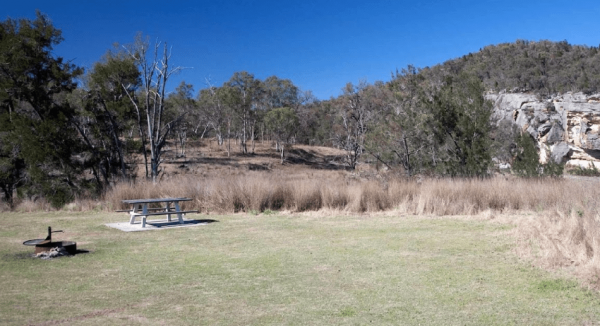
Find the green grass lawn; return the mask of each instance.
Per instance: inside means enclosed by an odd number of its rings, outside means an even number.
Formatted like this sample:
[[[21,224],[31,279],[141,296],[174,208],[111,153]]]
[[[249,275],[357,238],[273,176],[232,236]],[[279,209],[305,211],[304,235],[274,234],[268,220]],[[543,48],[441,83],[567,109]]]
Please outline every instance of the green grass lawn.
[[[445,218],[437,219],[414,217],[322,217],[262,215],[209,216],[219,222],[188,228],[127,233],[106,227],[104,223],[127,221],[126,213],[3,213],[0,219],[0,324],[79,325],[264,325],[366,325],[597,325],[600,321],[600,296],[580,288],[577,283],[528,266],[515,257],[512,249],[514,241],[507,233],[508,226],[496,223]],[[71,240],[90,253],[50,260],[29,258],[34,249],[21,245],[24,240],[44,237],[48,225],[67,232],[54,234],[55,239]]]

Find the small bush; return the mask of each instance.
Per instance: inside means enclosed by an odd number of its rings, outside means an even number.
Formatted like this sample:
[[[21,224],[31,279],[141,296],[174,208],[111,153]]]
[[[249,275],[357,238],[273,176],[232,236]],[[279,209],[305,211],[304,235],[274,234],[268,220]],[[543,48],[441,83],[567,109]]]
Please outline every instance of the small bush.
[[[539,156],[534,141],[528,133],[521,132],[516,139],[516,154],[512,166],[513,172],[520,177],[538,177],[540,174]]]
[[[58,185],[54,185],[54,187],[49,187],[44,189],[45,198],[47,198],[52,206],[57,209],[61,208],[74,199],[74,197],[70,189],[66,186]]]
[[[542,176],[556,178],[562,177],[562,176],[564,172],[564,164],[559,164],[550,159],[550,161],[542,166],[542,172],[543,170]]]
[[[137,139],[129,138],[127,139],[126,140],[125,145],[128,150],[128,151],[136,153],[143,153],[144,148],[143,147],[141,139]]]
[[[568,171],[569,174],[581,176],[600,176],[600,170],[591,162],[590,162],[588,167],[586,168],[579,166],[569,170]]]
[[[555,163],[551,158],[547,164],[539,164],[539,155],[532,137],[527,133],[522,133],[516,137],[516,154],[512,166],[513,173],[520,177],[529,178],[549,177],[556,178],[563,176],[564,164]]]

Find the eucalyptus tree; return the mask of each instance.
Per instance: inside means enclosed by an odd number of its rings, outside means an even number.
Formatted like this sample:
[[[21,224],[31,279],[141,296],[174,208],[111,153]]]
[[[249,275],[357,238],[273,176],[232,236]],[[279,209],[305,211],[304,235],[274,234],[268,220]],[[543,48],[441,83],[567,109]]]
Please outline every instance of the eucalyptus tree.
[[[322,144],[321,139],[317,140],[315,136],[320,125],[328,121],[327,119],[324,119],[324,111],[321,106],[321,102],[317,99],[311,91],[306,91],[298,93],[298,104],[295,111],[298,118],[298,126],[296,136],[296,141],[300,143],[311,144]]]
[[[334,126],[338,118],[337,103],[335,99],[320,101],[309,90],[300,95],[300,104],[296,111],[299,121],[299,128],[297,129],[296,138],[298,142],[311,145],[330,146],[339,146],[334,143],[333,133],[335,129]]]
[[[198,106],[193,96],[194,91],[193,86],[182,81],[173,94],[168,97],[167,102],[169,110],[167,116],[172,121],[174,121],[173,130],[177,138],[176,143],[179,143],[180,154],[176,154],[181,157],[185,157],[185,147],[187,139],[188,131],[193,124],[204,120],[202,116],[198,114]]]
[[[377,160],[390,168],[397,164],[401,166],[408,177],[420,171],[427,163],[426,155],[433,146],[430,128],[431,113],[422,104],[422,100],[426,93],[423,84],[425,79],[414,66],[410,66],[396,73],[391,82],[378,88],[382,94],[381,109],[374,127],[367,137],[366,148]]]
[[[298,127],[298,118],[293,109],[286,107],[281,108],[275,108],[266,113],[265,118],[265,124],[267,128],[274,136],[276,140],[276,148],[278,148],[281,154],[281,164],[284,164],[284,152],[285,146],[296,131]]]
[[[233,115],[232,111],[228,105],[226,105],[227,99],[227,88],[223,87],[215,87],[209,84],[209,87],[200,91],[198,95],[197,101],[199,108],[199,114],[204,117],[198,120],[198,122],[195,126],[195,130],[198,130],[202,125],[199,121],[205,121],[204,130],[203,135],[209,128],[214,131],[217,142],[219,146],[223,146],[225,137],[228,139],[228,145],[226,149],[229,157],[231,148],[230,147],[231,124],[233,119]]]
[[[300,104],[300,92],[297,86],[296,87],[290,79],[282,79],[276,76],[271,76],[262,81],[264,105],[269,109],[286,107],[293,108]]]
[[[345,162],[350,168],[355,169],[358,160],[365,150],[364,146],[367,132],[369,129],[369,124],[374,117],[373,110],[374,108],[373,103],[366,99],[366,95],[365,91],[367,87],[366,82],[361,82],[357,87],[349,82],[343,90],[343,95],[334,101],[337,111],[337,117],[338,121],[334,127],[333,136],[333,142],[338,146],[346,151]]]
[[[197,110],[192,115],[191,124],[194,135],[198,136],[201,128],[200,138],[204,138],[205,135],[212,130],[214,130],[218,145],[222,145],[223,138],[221,131],[220,112],[216,107],[219,107],[219,102],[216,98],[215,94],[217,89],[216,87],[210,86],[210,87],[199,91],[197,97],[196,96]]]
[[[260,126],[263,134],[262,138],[264,138],[264,132],[266,128],[264,119],[271,110],[284,107],[289,108],[293,111],[296,117],[302,103],[301,93],[298,87],[289,79],[283,79],[276,76],[271,76],[262,81],[262,86],[263,90],[259,108],[257,116],[257,121],[263,120]]]
[[[263,89],[260,80],[255,79],[254,75],[244,71],[240,72],[235,72],[228,82],[223,85],[225,103],[230,107],[237,117],[240,124],[240,145],[241,149],[244,154],[248,153],[247,140],[253,130],[256,121],[255,116],[255,111],[259,104]]]

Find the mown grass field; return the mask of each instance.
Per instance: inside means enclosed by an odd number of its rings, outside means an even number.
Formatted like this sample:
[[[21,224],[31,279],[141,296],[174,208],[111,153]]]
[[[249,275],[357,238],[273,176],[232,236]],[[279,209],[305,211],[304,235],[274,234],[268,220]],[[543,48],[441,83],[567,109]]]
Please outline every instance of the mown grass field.
[[[108,222],[126,221],[125,213],[40,212],[36,213],[2,213],[0,224],[0,325],[232,325],[366,325],[593,325],[600,324],[600,296],[579,286],[577,282],[530,266],[515,256],[511,225],[471,219],[402,216],[244,215],[208,216],[219,222],[188,228],[127,233],[104,226]],[[71,240],[90,253],[50,260],[31,259],[32,248],[21,245],[23,240],[44,237],[48,225],[66,232],[55,234],[55,239]]]

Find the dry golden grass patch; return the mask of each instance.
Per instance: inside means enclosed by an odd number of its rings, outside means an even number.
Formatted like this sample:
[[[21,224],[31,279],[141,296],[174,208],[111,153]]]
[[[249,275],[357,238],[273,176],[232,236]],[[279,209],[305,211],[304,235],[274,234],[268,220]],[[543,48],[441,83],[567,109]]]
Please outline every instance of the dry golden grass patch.
[[[596,290],[600,290],[600,216],[596,214],[585,214],[579,211],[568,214],[558,211],[553,213],[539,214],[532,214],[519,219],[516,232],[518,240],[517,252],[519,256],[531,261],[536,265],[548,269],[562,269],[567,272],[576,275],[586,285]]]
[[[352,178],[348,174],[322,173],[313,176],[265,172],[247,171],[249,172],[220,176],[184,176],[153,184],[147,181],[117,184],[105,196],[104,201],[107,208],[125,207],[120,202],[125,199],[182,196],[194,199],[189,205],[204,211],[237,212],[276,210],[306,211],[326,208],[359,213],[392,210],[400,210],[406,213],[421,215],[475,215],[487,210],[501,212],[522,211],[553,212],[557,211],[566,214],[577,211],[581,215],[597,214],[600,207],[596,200],[600,195],[599,184],[574,180],[535,180],[498,178],[482,179],[431,179],[420,182],[412,180],[395,179],[368,180]]]

